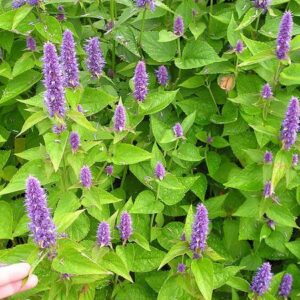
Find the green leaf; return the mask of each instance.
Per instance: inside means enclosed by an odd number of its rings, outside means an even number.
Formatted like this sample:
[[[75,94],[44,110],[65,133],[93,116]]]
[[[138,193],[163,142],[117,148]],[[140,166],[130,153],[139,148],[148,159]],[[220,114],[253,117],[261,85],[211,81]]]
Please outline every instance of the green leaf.
[[[175,100],[175,98],[178,91],[178,90],[174,91],[168,91],[154,92],[149,94],[146,99],[144,103],[140,103],[141,113],[144,114],[153,114],[158,112],[162,110]]]
[[[226,60],[219,57],[213,48],[206,42],[202,40],[197,40],[193,41],[187,43],[183,51],[181,58],[176,58],[175,61],[176,66],[181,69],[192,69],[202,67],[216,62],[220,62]]]
[[[58,232],[63,232],[72,225],[75,221],[84,211],[84,209],[76,211],[64,213],[56,214],[55,213],[54,221],[57,227]]]
[[[172,275],[164,281],[157,298],[159,300],[164,300],[168,299],[181,300],[179,299],[189,300],[196,299],[190,295],[189,296],[188,290],[184,289],[184,288],[180,282],[180,277]],[[190,278],[185,278],[186,282],[190,280]]]
[[[0,201],[0,212],[1,216],[0,221],[0,239],[12,239],[13,223],[13,211],[11,205],[8,203],[4,201]]]
[[[196,280],[197,285],[199,289],[205,300],[211,300],[212,298],[213,286],[213,265],[212,263],[209,259],[205,258],[201,258],[203,259],[193,260],[192,263],[191,268]]]
[[[122,199],[117,197],[110,193],[104,190],[99,187],[92,187],[92,188],[88,190],[84,190],[83,197],[84,198],[89,199],[89,203],[92,205],[101,205],[119,202],[120,201],[122,201]]]
[[[85,254],[74,248],[74,245],[67,243],[60,243],[60,244],[57,250],[58,254],[54,259],[52,263],[52,268],[56,271],[60,273],[66,273],[76,275],[86,275],[101,274],[105,275],[109,273],[99,265],[97,264]]]
[[[108,105],[114,103],[117,99],[117,97],[108,93],[104,90],[100,88],[96,88],[86,87],[83,92],[80,103],[83,107],[84,111],[86,111],[86,115],[89,116],[98,112],[102,110]]]
[[[136,272],[150,272],[158,267],[164,255],[164,252],[154,247],[150,246],[150,251],[148,251],[139,246],[135,244],[127,244],[126,247],[118,246],[117,245],[116,252],[119,256],[123,259],[122,260],[126,262],[129,271]]]
[[[199,150],[195,145],[188,143],[182,143],[177,150],[172,153],[172,156],[185,161],[196,162],[200,162],[203,158],[200,154]]]
[[[45,162],[42,160],[34,160],[26,163],[22,166],[12,178],[9,183],[4,189],[0,191],[0,195],[3,195],[15,192],[24,190],[25,188],[25,182],[29,174],[36,177],[40,180],[43,185],[45,185],[49,183],[52,183],[58,180],[58,174],[52,175],[47,174],[45,167]]]
[[[233,172],[229,174],[229,181],[224,184],[225,186],[243,190],[246,191],[261,191],[263,183],[262,184],[263,179],[262,168],[258,166],[256,165],[258,164],[250,164],[252,165],[247,165],[244,169],[240,170],[236,170]]]
[[[282,150],[277,152],[274,162],[272,177],[271,183],[274,190],[279,182],[285,175],[287,170],[290,166],[292,161],[291,153]]]
[[[20,133],[17,135],[19,136],[21,135],[29,129],[33,127],[36,124],[42,121],[47,118],[47,115],[43,112],[45,111],[39,111],[30,115],[28,119],[26,119],[25,123],[24,123]]]
[[[283,70],[280,74],[279,80],[282,85],[288,86],[295,85],[299,85],[300,83],[300,63],[294,63],[285,68]]]
[[[29,70],[14,78],[8,82],[3,92],[2,97],[0,100],[0,105],[14,98],[20,94],[31,88],[34,84],[40,80],[42,76],[41,73],[33,70]]]
[[[130,241],[134,241],[136,243],[144,249],[148,251],[151,251],[149,246],[149,242],[148,241],[144,236],[137,232],[134,232],[130,238]]]
[[[275,53],[273,49],[266,49],[268,50],[264,50],[256,54],[255,54],[248,59],[244,60],[243,62],[238,65],[238,67],[242,67],[252,65],[258,63],[264,62],[271,59],[276,58]]]
[[[74,122],[83,127],[93,132],[95,132],[97,131],[92,125],[84,116],[83,114],[77,111],[69,111],[67,114],[67,116],[73,120]]]
[[[17,28],[17,27],[23,20],[31,11],[33,7],[29,5],[27,6],[22,6],[21,8],[17,9],[13,19],[12,27],[11,29],[13,30]]]
[[[248,26],[249,25],[261,14],[262,10],[258,10],[254,7],[251,7],[244,16],[243,19],[239,25],[235,30],[237,31],[242,29]]]
[[[41,21],[35,25],[35,28],[44,39],[46,41],[50,41],[56,43],[60,43],[62,38],[62,34],[61,27],[59,22],[55,17],[46,15],[41,15]]]
[[[285,245],[292,254],[296,256],[296,257],[300,259],[300,241],[298,238],[297,240],[290,242],[286,243]]]
[[[126,265],[119,256],[115,253],[111,251],[105,255],[101,261],[101,263],[102,267],[108,270],[113,272],[118,275],[130,281],[131,282],[133,282]]]
[[[176,257],[186,254],[189,250],[189,246],[187,242],[179,242],[173,246],[165,256],[161,262],[158,269],[160,269],[169,262]]]
[[[153,214],[162,212],[164,208],[164,206],[160,201],[156,200],[154,195],[152,191],[146,190],[140,193],[135,200],[133,205],[130,211],[130,213],[137,214]]]
[[[206,27],[205,23],[201,22],[198,22],[196,23],[193,22],[189,24],[189,28],[195,39],[196,41],[201,34],[205,31]]]
[[[174,57],[177,49],[175,41],[166,42],[162,43],[159,42],[159,32],[157,31],[146,31],[148,32],[144,32],[142,42],[142,47],[149,56],[156,61],[160,62],[164,62],[172,60]]]
[[[147,160],[151,158],[151,153],[148,152],[136,146],[134,146],[130,144],[123,144],[119,143],[114,146],[114,151],[113,162],[118,165],[127,165],[134,164]]]
[[[63,133],[59,135],[59,139],[56,134],[52,133],[48,133],[44,135],[45,144],[46,150],[49,155],[51,161],[53,165],[55,172],[57,172],[59,168],[65,149],[68,139],[68,132],[64,131]]]
[[[275,203],[268,209],[266,213],[269,218],[273,220],[277,223],[284,226],[293,227],[298,228],[297,224],[295,223],[296,217],[294,217],[288,209]]]
[[[15,77],[21,74],[26,71],[31,69],[35,66],[35,62],[32,56],[32,53],[24,53],[16,62],[13,69],[12,76]]]
[[[176,35],[172,32],[168,31],[164,29],[159,32],[159,38],[158,42],[169,42],[177,39],[179,37]]]

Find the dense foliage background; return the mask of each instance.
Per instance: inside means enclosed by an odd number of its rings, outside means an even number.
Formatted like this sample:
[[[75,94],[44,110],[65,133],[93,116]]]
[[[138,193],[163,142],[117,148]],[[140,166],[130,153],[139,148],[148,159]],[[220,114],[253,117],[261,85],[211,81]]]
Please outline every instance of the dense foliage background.
[[[284,299],[277,293],[283,274],[290,273],[294,279],[290,299],[300,299],[300,242],[297,222],[300,211],[300,179],[296,156],[299,152],[299,143],[286,147],[280,133],[290,99],[299,96],[300,72],[300,0],[277,0],[197,1],[190,0],[144,1],[118,0],[104,1],[13,1],[2,0],[0,8],[0,152],[0,263],[30,262],[39,278],[39,284],[35,289],[14,297],[18,299],[245,299],[256,299],[255,289],[249,287],[256,270],[265,262],[271,262],[273,279],[258,299]],[[79,86],[65,88],[66,115],[51,117],[44,101],[45,96],[43,48],[46,41],[54,44],[60,56],[62,38],[66,28],[73,32],[80,72]],[[30,175],[36,177],[45,189],[58,237],[51,250],[34,241],[28,227],[29,220],[24,203],[26,180]],[[206,249],[193,254],[190,244],[196,206],[202,202],[208,210],[209,231]],[[276,40],[283,13],[290,10],[293,16],[293,36],[287,56],[278,59]],[[87,40],[92,37],[98,38],[105,63],[104,70],[91,76],[88,58]],[[143,101],[136,101],[137,63],[144,61],[149,78],[148,93]],[[105,221],[111,226],[111,247],[97,243],[96,233],[99,223]],[[121,212],[128,212],[132,218],[133,234],[121,241],[119,227]],[[126,109],[126,125],[116,129],[115,109],[118,104]],[[161,86],[156,77],[160,65],[167,66],[168,83]],[[82,166],[88,166],[93,174],[91,186],[79,177]],[[80,138],[79,148],[71,149],[70,132],[77,132]],[[283,24],[283,38],[288,48],[290,24]],[[183,136],[173,131],[175,123],[182,124]],[[172,26],[178,16],[182,16],[184,32],[179,21]],[[156,170],[159,161],[167,170]],[[297,124],[299,106],[297,98],[296,115]],[[265,83],[270,85],[270,90],[266,91]]]

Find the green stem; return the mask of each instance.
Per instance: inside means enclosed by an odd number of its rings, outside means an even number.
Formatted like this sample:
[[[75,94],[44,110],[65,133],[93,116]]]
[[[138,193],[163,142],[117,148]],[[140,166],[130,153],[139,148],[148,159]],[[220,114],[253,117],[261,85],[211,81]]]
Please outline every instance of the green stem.
[[[168,168],[168,170],[170,170],[172,165],[173,159],[173,157],[171,157]],[[177,139],[176,142],[175,146],[174,151],[176,151],[179,143],[179,139]]]
[[[95,182],[97,182],[102,174],[103,172],[103,171],[107,165],[107,162],[105,163],[104,164],[99,173],[98,172],[96,179],[95,177]]]
[[[110,12],[111,22],[113,22],[114,24],[115,18],[115,0],[111,0],[110,3]],[[114,74],[115,71],[115,63],[116,59],[115,54],[115,41],[113,38],[112,45],[112,68]]]
[[[28,276],[23,279],[22,282],[22,286],[24,286],[27,282],[27,281],[31,274],[32,275],[35,269],[43,260],[48,253],[49,252],[44,250],[44,252],[42,252],[40,257],[34,262],[33,263],[29,271],[29,272]]]
[[[274,84],[274,90],[275,90],[278,83],[279,76],[281,71],[281,61],[279,61],[277,69],[274,77],[274,81],[273,86]]]
[[[180,37],[178,37],[177,40],[177,44],[178,58],[181,58],[181,50]],[[176,79],[174,83],[174,88],[175,88],[181,77],[181,69],[179,69],[177,78]]]
[[[127,164],[124,168],[123,172],[122,179],[121,183],[120,188],[124,188],[123,187],[126,177],[128,169],[128,168]]]
[[[210,85],[211,84],[207,84],[206,87],[207,87],[210,94],[212,98],[216,108],[218,114],[220,114],[219,108],[218,107],[214,96],[211,90]]]
[[[260,14],[257,18],[255,28],[255,39],[257,39],[258,33],[258,29],[260,18]]]
[[[140,34],[138,42],[138,44],[140,47],[141,50],[142,48],[142,40],[143,34],[145,23],[146,7],[143,12],[142,18],[142,22]],[[142,54],[142,49],[141,52]]]

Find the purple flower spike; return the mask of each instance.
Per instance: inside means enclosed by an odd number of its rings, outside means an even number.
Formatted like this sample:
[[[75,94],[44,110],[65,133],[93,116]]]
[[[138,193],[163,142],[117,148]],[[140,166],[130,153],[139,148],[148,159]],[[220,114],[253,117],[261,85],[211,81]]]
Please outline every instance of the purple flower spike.
[[[105,65],[105,61],[102,53],[100,47],[100,42],[98,38],[94,37],[95,38],[90,38],[87,42],[85,46],[85,50],[87,54],[87,58],[86,61],[87,67],[93,78],[96,78],[101,76],[103,69]]]
[[[271,87],[267,82],[263,87],[261,93],[261,97],[266,100],[269,100],[273,95],[273,93]]]
[[[130,214],[126,212],[123,212],[120,218],[120,223],[118,227],[121,237],[121,238],[123,241],[123,243],[127,243],[125,242],[129,239],[133,232],[132,226],[132,222]]]
[[[196,213],[194,219],[192,230],[190,245],[190,249],[197,255],[194,257],[198,257],[199,252],[203,252],[206,247],[206,242],[208,234],[208,227],[209,221],[208,216],[208,212],[204,204],[198,204]]]
[[[106,222],[101,222],[98,227],[97,232],[97,242],[100,247],[108,246],[110,245],[111,237],[110,228],[108,223]]]
[[[300,111],[299,106],[299,102],[298,98],[294,97],[292,97],[289,103],[286,113],[285,118],[282,124],[281,137],[282,142],[285,150],[289,150],[291,147],[296,141],[297,137],[297,133],[299,129],[299,124],[298,126],[299,118],[299,113]]]
[[[107,167],[106,165],[105,172],[106,170],[106,175],[109,176],[111,176],[113,173],[113,165],[108,165]]]
[[[273,194],[273,190],[272,186],[271,181],[267,181],[265,184],[264,189],[264,194],[263,192],[264,198],[270,198]]]
[[[273,155],[271,151],[266,151],[264,155],[264,163],[267,164],[272,164],[273,159]]]
[[[274,223],[276,222],[270,219],[268,219],[267,222],[268,227],[272,229],[273,230],[275,230],[276,223]]]
[[[136,6],[139,8],[145,8],[149,7],[151,11],[154,11],[156,6],[155,5],[155,1],[153,0],[136,0]]]
[[[32,51],[36,51],[36,43],[35,39],[31,36],[28,36],[26,39],[26,45],[28,50]]]
[[[291,274],[285,274],[282,279],[280,285],[278,293],[281,296],[287,299],[288,298],[292,288],[293,278]]]
[[[134,79],[133,77],[134,83],[134,93],[133,93],[136,100],[143,102],[144,102],[145,99],[148,93],[148,75],[146,71],[146,66],[144,62],[145,61],[139,61],[136,66],[135,70]]]
[[[179,263],[177,268],[177,272],[180,273],[184,273],[186,268],[185,264],[181,263]]]
[[[180,238],[181,241],[186,241],[186,237],[185,233],[182,233],[181,237]]]
[[[114,129],[116,132],[120,132],[124,130],[126,125],[126,114],[124,106],[123,107],[122,103],[119,103],[116,108],[115,110],[114,117]]]
[[[292,159],[292,166],[295,167],[298,165],[299,158],[298,154],[293,154]]]
[[[58,135],[59,135],[66,130],[66,125],[64,124],[56,124],[58,125],[53,125],[52,130],[52,132]]]
[[[174,135],[178,138],[184,137],[183,136],[183,129],[180,123],[176,123],[173,127],[173,129]]]
[[[79,73],[77,60],[76,55],[75,44],[72,32],[70,30],[66,30],[63,35],[63,37],[61,49],[61,60],[64,79],[64,85],[65,87],[74,88],[78,86],[79,86]]]
[[[163,180],[166,174],[166,171],[164,165],[160,162],[158,162],[155,168],[155,175],[159,180]]]
[[[50,117],[54,117],[56,115],[59,117],[64,117],[66,109],[66,105],[64,93],[63,82],[62,74],[58,57],[57,52],[55,47],[52,43],[48,42],[44,44],[44,54],[43,61],[44,65],[43,68],[44,80],[44,84],[46,89],[45,96],[45,103],[47,107]]]
[[[80,144],[80,137],[78,133],[76,132],[71,132],[70,137],[70,141],[69,139],[71,147],[73,153],[77,152],[78,149]]]
[[[173,30],[174,34],[180,37],[183,36],[184,30],[184,22],[182,17],[181,16],[177,16],[174,21]]]
[[[163,65],[159,67],[155,72],[156,77],[159,84],[164,86],[167,85],[168,79],[168,72],[167,68]]]
[[[39,0],[27,0],[27,3],[32,6],[37,6],[39,4]]]
[[[57,235],[55,226],[51,217],[50,211],[47,205],[47,199],[46,194],[40,183],[38,179],[32,176],[29,176],[26,181],[25,204],[28,216],[30,220],[29,227],[32,234],[34,238],[35,243],[41,248],[50,248],[56,244],[56,237]]]
[[[15,9],[16,9],[22,6],[26,3],[26,0],[16,0],[12,1],[12,8]]]
[[[263,10],[264,14],[266,12],[270,4],[271,0],[254,0],[253,2],[254,6],[256,9],[260,9]]]
[[[92,175],[89,167],[87,166],[83,166],[80,171],[80,178],[82,186],[89,189],[92,185]]]
[[[85,113],[84,112],[82,105],[78,104],[77,107],[77,111],[81,113]]]
[[[268,290],[270,286],[272,278],[271,267],[271,266],[269,262],[266,262],[262,264],[262,265],[258,270],[253,279],[251,285],[251,290],[256,294],[260,296],[266,293]]]
[[[238,40],[234,49],[236,53],[240,54],[241,53],[244,51],[244,46],[242,41],[240,40]]]
[[[289,11],[288,11],[284,13],[280,23],[278,35],[277,40],[277,44],[276,53],[278,60],[282,60],[287,58],[287,54],[290,48],[290,42],[292,37],[293,23],[293,17],[291,12]]]

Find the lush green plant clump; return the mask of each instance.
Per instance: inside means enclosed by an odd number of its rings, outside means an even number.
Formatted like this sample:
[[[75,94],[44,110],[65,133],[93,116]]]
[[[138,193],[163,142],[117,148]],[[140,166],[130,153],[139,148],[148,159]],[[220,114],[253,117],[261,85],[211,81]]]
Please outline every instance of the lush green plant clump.
[[[298,160],[300,145],[298,138],[300,66],[300,2],[296,0],[239,0],[235,1],[173,0],[116,0],[10,1],[2,0],[0,10],[0,165],[1,169],[0,202],[0,264],[10,264],[25,261],[31,264],[31,271],[39,277],[39,283],[34,289],[15,295],[15,299],[115,299],[119,300],[216,299],[300,299],[300,242],[297,218],[300,214],[300,182]]]

